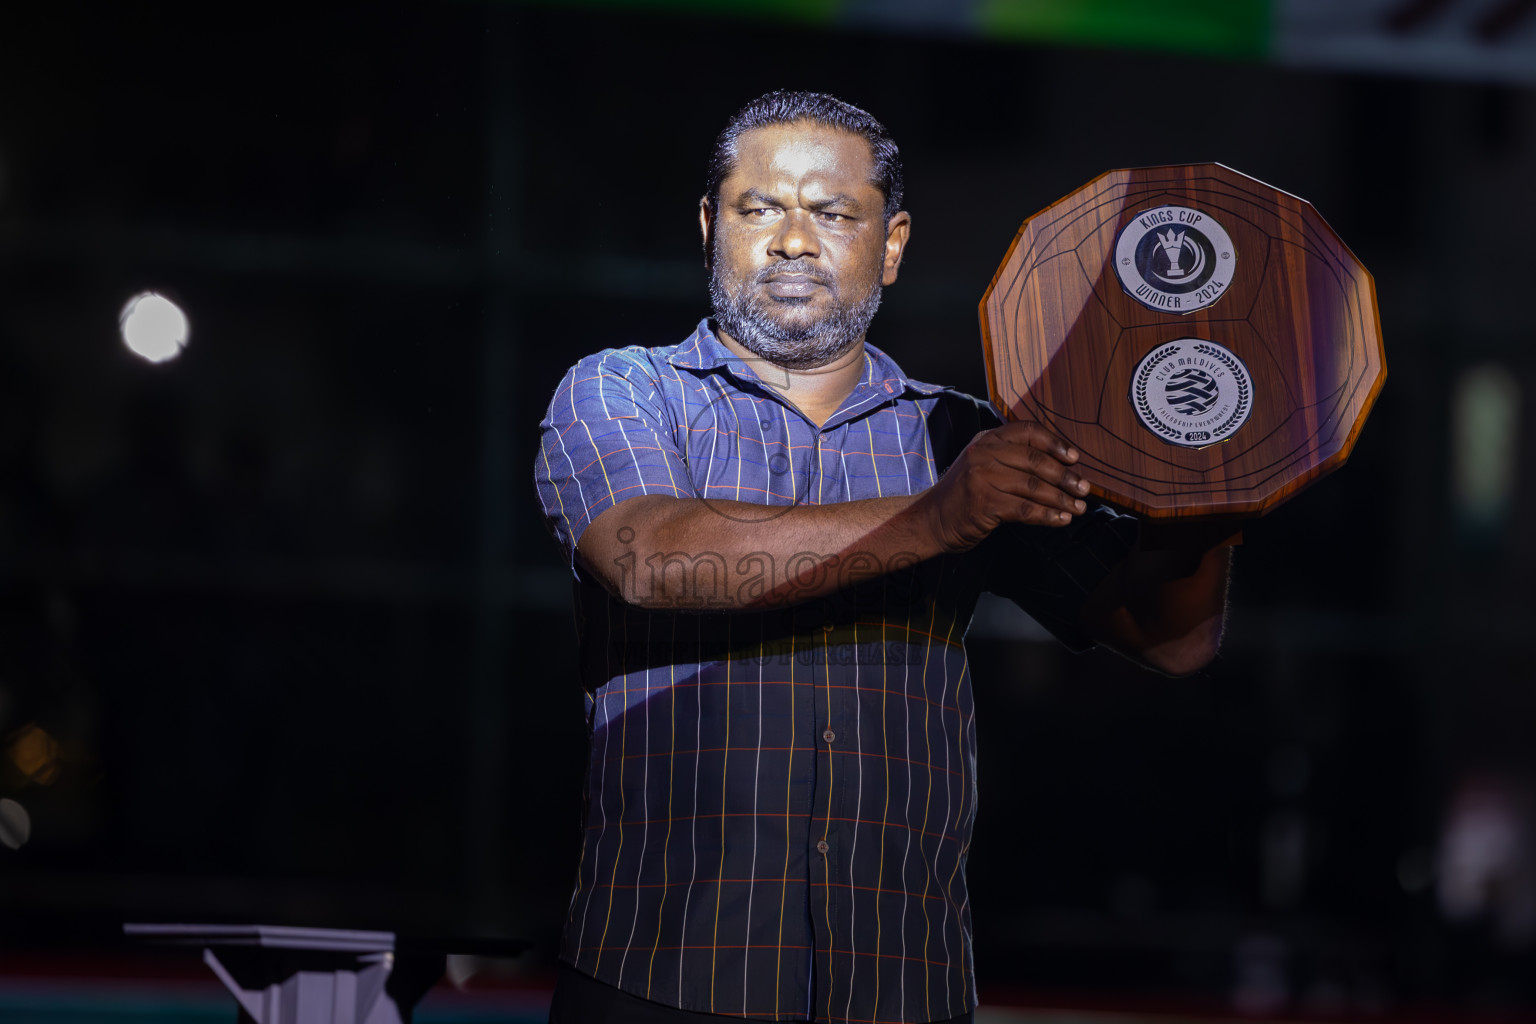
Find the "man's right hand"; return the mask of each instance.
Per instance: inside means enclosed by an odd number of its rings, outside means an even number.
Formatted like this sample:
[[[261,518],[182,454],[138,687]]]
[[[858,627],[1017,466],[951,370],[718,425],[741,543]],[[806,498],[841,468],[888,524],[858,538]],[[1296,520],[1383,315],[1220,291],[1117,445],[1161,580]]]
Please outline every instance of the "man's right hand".
[[[1016,522],[1046,526],[1064,526],[1087,509],[1082,497],[1088,493],[1088,482],[1073,468],[1080,454],[1036,422],[1019,421],[1005,424],[977,435],[933,487],[921,495],[913,511],[924,514],[928,528],[945,552],[960,552],[976,546],[1003,522]]]

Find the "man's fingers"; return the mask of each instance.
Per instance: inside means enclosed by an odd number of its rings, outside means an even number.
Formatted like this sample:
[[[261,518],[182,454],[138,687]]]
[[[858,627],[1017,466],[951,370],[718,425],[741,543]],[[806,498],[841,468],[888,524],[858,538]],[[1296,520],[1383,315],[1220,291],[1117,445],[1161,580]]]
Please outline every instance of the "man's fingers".
[[[1067,467],[1048,454],[1032,447],[1017,445],[997,445],[992,452],[996,467],[993,471],[1000,477],[1018,477],[1021,486],[1029,486],[1028,481],[1041,479],[1067,493],[1077,496],[1087,495],[1089,488],[1087,481],[1076,471]]]
[[[1067,514],[1067,519],[1072,514],[1086,512],[1086,503],[1037,476],[1005,474],[990,483],[999,494],[998,499],[1005,505],[1016,504],[1019,509],[1027,511],[1027,506],[1038,506],[1051,520],[1055,520],[1057,512]]]
[[[1080,453],[1066,442],[1036,422],[1030,421],[1011,422],[995,429],[993,432],[1013,443],[1021,442],[1040,451],[1048,453],[1064,464],[1073,464],[1079,459]]]
[[[957,513],[994,524],[1000,521],[1059,527],[1069,524],[1075,515],[1085,512],[1089,483],[1074,467],[1081,453],[1036,423],[1020,422],[1006,424],[978,435],[963,457],[964,471],[951,479],[967,481],[952,492],[958,501]]]
[[[986,448],[996,461],[1019,471],[1033,472],[1076,494],[1087,495],[1089,486],[1079,473],[1069,468],[1081,457],[1077,450],[1036,423],[1018,422],[1007,424],[988,432],[993,443]]]
[[[1060,527],[1070,524],[1073,518],[1071,513],[1058,508],[1053,508],[1031,501],[1025,501],[1020,503],[1013,514],[1005,517],[1006,521],[1017,522],[1021,524]]]
[[[1032,429],[1027,433],[1028,442],[1031,446],[1048,453],[1061,462],[1069,464],[1075,463],[1080,456],[1079,452],[1064,441],[1038,424],[1028,424]]]

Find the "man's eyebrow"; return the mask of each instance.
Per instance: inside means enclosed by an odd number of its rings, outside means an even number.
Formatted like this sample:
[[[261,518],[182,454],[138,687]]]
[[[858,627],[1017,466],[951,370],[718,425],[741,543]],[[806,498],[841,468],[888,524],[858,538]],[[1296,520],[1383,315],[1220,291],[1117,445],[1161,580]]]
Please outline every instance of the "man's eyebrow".
[[[738,196],[736,202],[737,206],[757,206],[779,208],[783,206],[781,201],[755,188],[748,188]],[[813,211],[819,211],[830,207],[839,206],[856,210],[862,209],[859,202],[849,194],[839,193],[821,200],[806,202],[806,207]]]
[[[736,202],[736,206],[749,205],[777,207],[782,207],[782,203],[773,197],[754,188],[748,188],[738,196]]]
[[[859,202],[851,195],[839,193],[822,200],[806,203],[807,207],[813,211],[817,211],[836,206],[857,210],[861,208]]]

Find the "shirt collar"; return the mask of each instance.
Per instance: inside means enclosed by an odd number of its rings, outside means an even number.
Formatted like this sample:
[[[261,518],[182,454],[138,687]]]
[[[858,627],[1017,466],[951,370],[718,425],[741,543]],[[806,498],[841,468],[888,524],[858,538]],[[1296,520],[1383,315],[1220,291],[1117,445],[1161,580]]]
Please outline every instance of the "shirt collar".
[[[743,358],[726,347],[715,334],[707,318],[701,320],[690,337],[676,347],[668,361],[673,365],[681,368],[704,371],[723,370],[739,379],[759,383],[772,384],[774,375],[784,372],[767,360]],[[945,386],[919,382],[907,377],[896,363],[882,351],[866,341],[864,346],[866,353],[865,373],[855,391],[871,389],[890,395],[912,392],[927,396],[946,390]]]

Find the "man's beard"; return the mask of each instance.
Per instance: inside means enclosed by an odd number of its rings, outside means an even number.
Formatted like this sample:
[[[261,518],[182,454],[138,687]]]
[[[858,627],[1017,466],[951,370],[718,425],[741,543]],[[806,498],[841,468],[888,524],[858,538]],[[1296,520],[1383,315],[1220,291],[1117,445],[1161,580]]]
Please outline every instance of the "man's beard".
[[[880,303],[882,291],[877,274],[871,292],[852,304],[835,299],[832,307],[810,319],[794,323],[783,322],[772,309],[776,305],[793,312],[801,303],[773,300],[761,287],[771,276],[788,272],[803,274],[827,287],[830,283],[818,266],[787,261],[759,269],[749,281],[738,282],[733,290],[723,279],[718,251],[713,255],[709,289],[715,318],[720,328],[750,351],[779,366],[799,370],[824,366],[850,350],[862,339]]]

